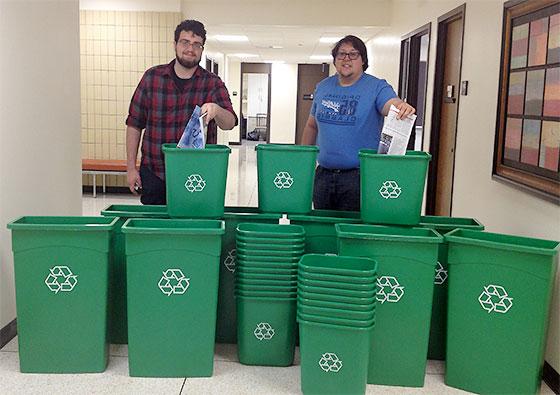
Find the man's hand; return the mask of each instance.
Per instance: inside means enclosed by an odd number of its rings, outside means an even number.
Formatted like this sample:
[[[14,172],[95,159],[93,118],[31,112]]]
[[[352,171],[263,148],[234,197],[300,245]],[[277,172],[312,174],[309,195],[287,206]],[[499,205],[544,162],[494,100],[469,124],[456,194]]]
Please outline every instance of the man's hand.
[[[403,119],[407,117],[409,115],[411,115],[415,113],[415,108],[413,107],[409,104],[403,101],[401,101],[398,105],[394,106],[399,110],[399,114],[397,115],[397,119]]]
[[[142,188],[141,178],[139,172],[136,168],[131,168],[133,169],[128,168],[130,169],[127,169],[127,180],[130,191],[135,195],[138,195],[138,189]]]
[[[224,130],[228,130],[232,129],[235,125],[235,117],[230,111],[226,110],[217,104],[215,103],[204,103],[201,107],[201,114],[207,113],[203,120],[206,126],[210,121],[215,120],[217,124],[220,128]]]

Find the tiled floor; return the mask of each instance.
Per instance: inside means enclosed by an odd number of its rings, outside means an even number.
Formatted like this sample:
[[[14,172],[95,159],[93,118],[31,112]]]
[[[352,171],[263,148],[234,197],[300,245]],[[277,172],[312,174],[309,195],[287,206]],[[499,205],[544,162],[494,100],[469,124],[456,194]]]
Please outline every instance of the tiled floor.
[[[219,344],[216,346],[214,372],[212,378],[133,378],[128,376],[128,346],[111,346],[109,364],[106,371],[100,374],[72,374],[56,375],[19,373],[19,361],[17,349],[17,337],[0,350],[0,394],[209,394],[300,394],[300,376],[299,357],[296,350],[296,360],[294,366],[283,368],[248,366],[242,365],[237,361],[236,346]],[[232,147],[229,164],[228,181],[226,195],[226,206],[257,206],[257,178],[255,152],[252,144],[251,146]],[[424,388],[410,388],[367,385],[367,394],[457,394],[466,392],[446,386],[444,382],[444,362],[428,361]],[[83,215],[99,215],[101,210],[112,204],[140,204],[138,198],[131,195],[108,195],[98,194],[97,199],[90,196],[83,197]],[[543,383],[540,393],[553,395],[552,391]]]

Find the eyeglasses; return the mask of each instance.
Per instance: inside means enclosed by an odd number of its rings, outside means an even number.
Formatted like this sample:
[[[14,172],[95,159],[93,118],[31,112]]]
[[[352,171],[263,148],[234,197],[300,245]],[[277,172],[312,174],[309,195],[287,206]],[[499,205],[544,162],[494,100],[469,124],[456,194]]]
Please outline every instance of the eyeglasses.
[[[196,50],[200,50],[204,48],[204,45],[198,42],[191,43],[190,41],[183,39],[182,39],[177,42],[182,46],[188,48],[189,46]]]
[[[347,56],[349,60],[356,60],[360,56],[360,52],[338,52],[336,55],[336,59],[340,60],[344,60]]]

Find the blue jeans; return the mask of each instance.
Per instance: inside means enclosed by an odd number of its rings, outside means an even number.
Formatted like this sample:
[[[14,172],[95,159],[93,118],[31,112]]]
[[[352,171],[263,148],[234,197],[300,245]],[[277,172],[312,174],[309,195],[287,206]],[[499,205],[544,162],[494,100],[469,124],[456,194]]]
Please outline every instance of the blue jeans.
[[[360,173],[359,168],[351,169],[328,169],[321,166],[317,166],[315,176],[313,197],[314,209],[320,209],[350,211],[360,211]]]

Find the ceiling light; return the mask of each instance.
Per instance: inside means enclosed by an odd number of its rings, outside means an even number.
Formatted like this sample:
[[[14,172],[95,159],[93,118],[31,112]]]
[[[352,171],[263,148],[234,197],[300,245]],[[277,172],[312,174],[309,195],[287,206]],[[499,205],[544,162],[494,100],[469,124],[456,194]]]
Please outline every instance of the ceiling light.
[[[328,60],[332,60],[332,56],[330,55],[311,55],[310,58],[312,60],[323,60],[321,61]]]
[[[279,45],[270,45],[269,48],[272,49],[283,49],[283,46]]]
[[[337,42],[343,37],[336,37],[322,36],[324,37],[320,37],[319,42],[322,43],[332,44]]]
[[[227,55],[230,56],[241,58],[253,58],[258,57],[260,56],[256,54],[242,53],[235,53]]]
[[[286,62],[283,60],[265,60],[262,62],[266,63],[277,64],[283,64]]]
[[[249,41],[248,37],[244,35],[215,35],[213,36],[216,40],[220,41],[229,42],[245,42]]]

